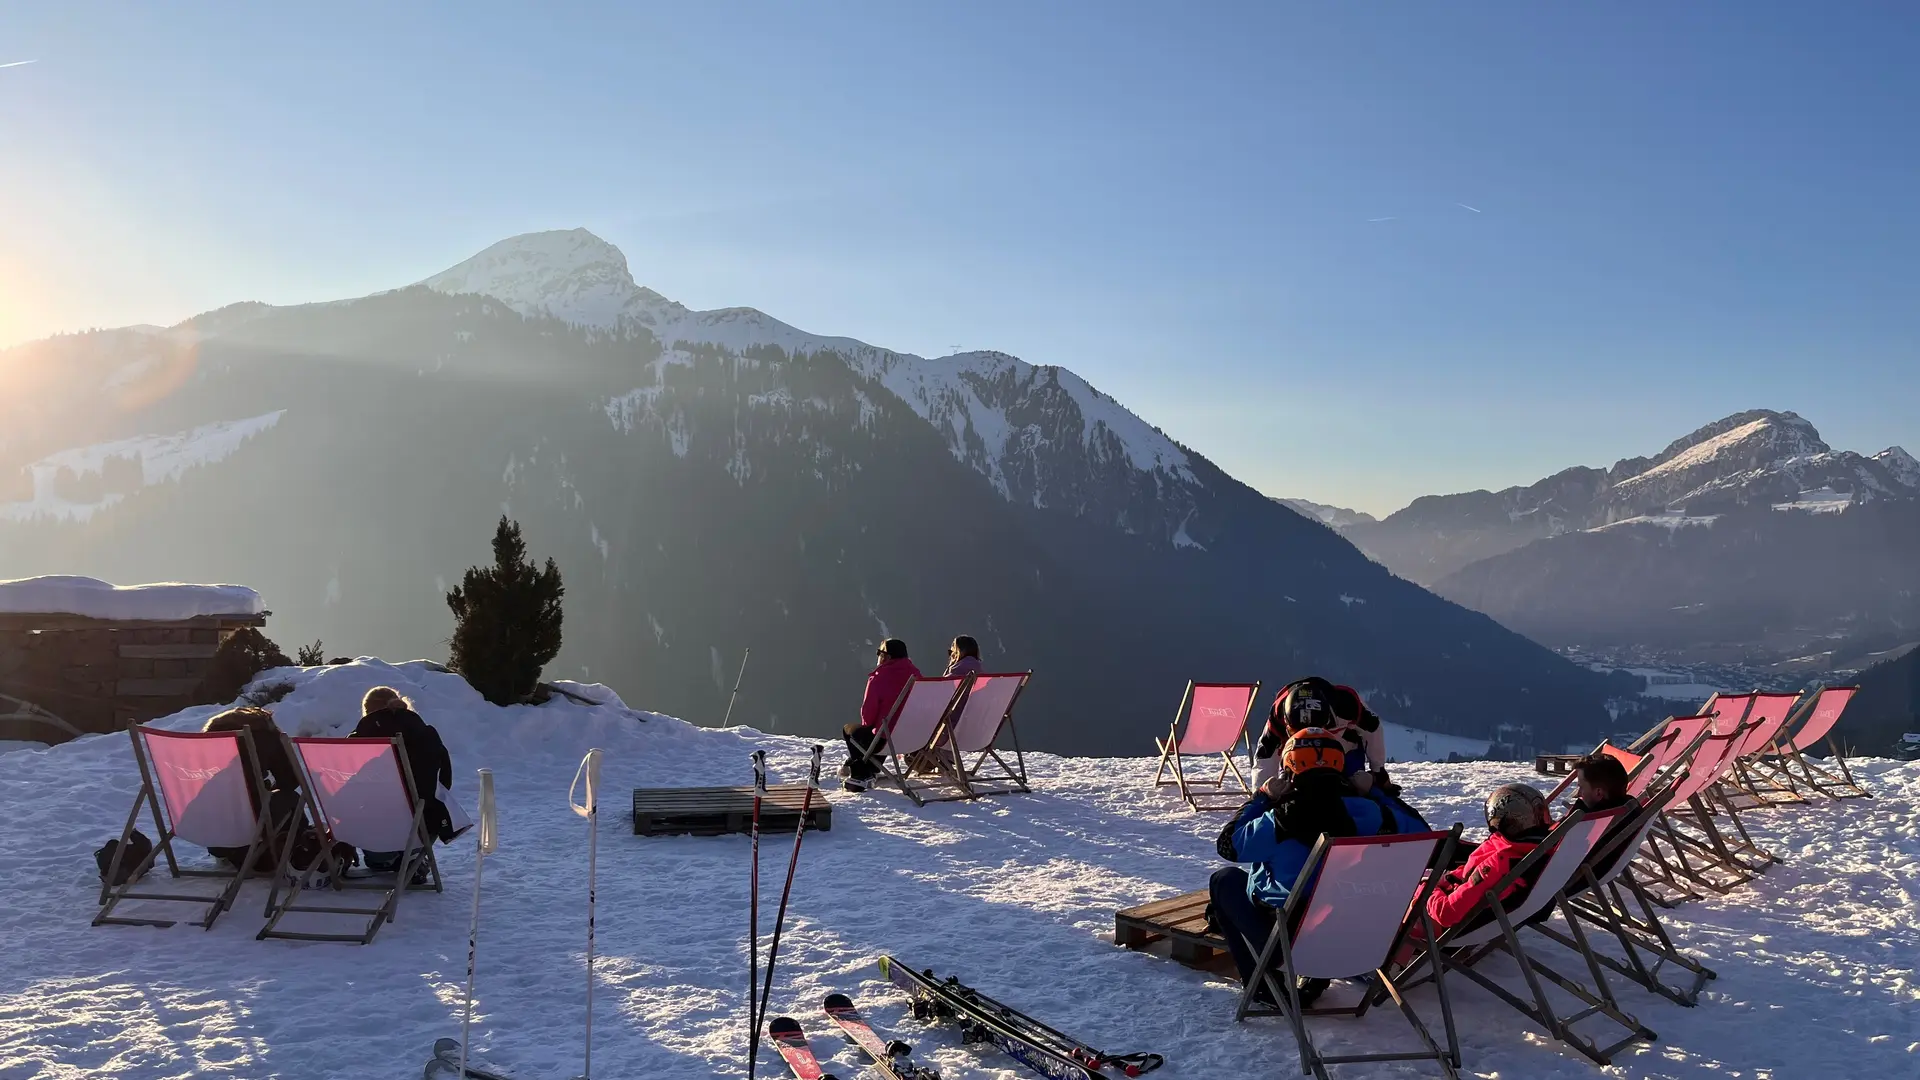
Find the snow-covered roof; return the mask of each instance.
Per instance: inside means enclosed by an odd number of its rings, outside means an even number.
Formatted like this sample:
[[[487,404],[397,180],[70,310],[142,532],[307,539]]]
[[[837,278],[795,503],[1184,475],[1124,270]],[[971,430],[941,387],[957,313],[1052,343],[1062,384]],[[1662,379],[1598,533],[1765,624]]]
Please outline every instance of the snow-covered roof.
[[[136,621],[179,621],[205,616],[259,615],[265,612],[261,595],[250,587],[227,584],[158,583],[122,586],[89,577],[58,575],[0,581],[0,614],[67,614],[97,619]]]

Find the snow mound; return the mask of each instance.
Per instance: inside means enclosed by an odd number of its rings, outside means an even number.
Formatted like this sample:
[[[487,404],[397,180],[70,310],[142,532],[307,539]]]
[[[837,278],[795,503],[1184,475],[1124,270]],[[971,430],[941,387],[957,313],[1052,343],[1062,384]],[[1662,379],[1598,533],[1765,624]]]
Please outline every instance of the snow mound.
[[[0,581],[0,612],[43,614],[61,613],[99,619],[177,621],[212,615],[252,615],[265,611],[261,595],[253,589],[240,585],[163,583],[120,586],[89,577],[58,575]]]
[[[1165,1053],[1165,1078],[1268,1075],[1296,1054],[1283,1022],[1234,1023],[1231,981],[1112,945],[1113,911],[1205,886],[1220,820],[1149,789],[1151,758],[1069,759],[1029,755],[1035,794],[917,808],[895,794],[833,792],[833,829],[805,835],[772,1005],[810,1023],[824,993],[849,992],[879,1028],[949,1075],[1011,1080],[1027,1074],[995,1052],[963,1045],[952,1027],[919,1024],[874,967],[882,953],[954,976],[1101,1047]],[[289,730],[338,734],[356,720],[360,695],[377,683],[399,687],[440,730],[455,760],[454,794],[472,808],[473,768],[495,773],[501,846],[487,861],[478,961],[476,1047],[482,1062],[524,1080],[577,1074],[581,1057],[586,825],[566,807],[567,788],[586,749],[604,748],[606,798],[599,845],[595,1058],[611,1077],[741,1077],[746,958],[747,837],[633,837],[620,808],[629,787],[742,783],[751,751],[767,749],[776,780],[802,777],[808,742],[737,728],[713,730],[630,709],[602,686],[564,687],[597,703],[495,708],[437,665],[362,659],[346,666],[266,672],[256,685],[293,684],[274,711]],[[371,947],[255,941],[266,887],[253,881],[211,931],[88,926],[98,885],[90,853],[119,829],[138,782],[125,735],[102,735],[0,759],[8,827],[0,833],[0,920],[10,960],[0,982],[0,1076],[417,1078],[434,1038],[458,1035],[473,873],[472,842],[438,848],[448,891],[408,894]],[[1460,979],[1452,988],[1468,1073],[1580,1080],[1606,1075],[1722,1080],[1725,1076],[1912,1075],[1919,1048],[1912,974],[1920,943],[1909,900],[1920,859],[1920,765],[1868,759],[1853,766],[1879,798],[1748,813],[1748,827],[1786,862],[1750,886],[1664,914],[1679,943],[1718,970],[1697,1008],[1683,1009],[1616,981],[1615,994],[1661,1037],[1601,1070],[1551,1042],[1505,1005]],[[1476,838],[1483,793],[1503,781],[1546,782],[1520,763],[1395,766],[1409,799],[1437,826],[1461,819]],[[1362,1053],[1406,1045],[1405,1025],[1391,1008],[1360,1020],[1311,1020],[1327,1053]],[[851,1077],[865,1069],[857,1050],[824,1036],[813,1041],[828,1070]],[[216,707],[168,717],[167,727],[196,728]],[[1413,993],[1411,1005],[1438,1027],[1431,989]],[[787,843],[762,848],[776,883]],[[1545,953],[1560,970],[1579,970],[1568,954]],[[760,925],[770,926],[778,893],[766,896]],[[781,1072],[769,1050],[758,1071]],[[1337,983],[1329,1004],[1353,996]]]

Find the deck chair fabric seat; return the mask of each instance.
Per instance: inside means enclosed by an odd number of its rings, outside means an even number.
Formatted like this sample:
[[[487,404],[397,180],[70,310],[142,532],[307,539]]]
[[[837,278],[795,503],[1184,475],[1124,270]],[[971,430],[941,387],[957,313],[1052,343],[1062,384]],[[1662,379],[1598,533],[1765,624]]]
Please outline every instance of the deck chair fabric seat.
[[[1748,734],[1734,750],[1732,768],[1723,783],[1731,789],[1725,792],[1729,799],[1739,798],[1746,804],[1743,809],[1792,802],[1805,802],[1806,798],[1776,778],[1764,775],[1758,768],[1758,759],[1777,743],[1786,726],[1802,706],[1800,696],[1795,694],[1763,694],[1758,697]],[[1818,695],[1809,695],[1803,705],[1810,707],[1816,703]]]
[[[1261,683],[1200,683],[1190,681],[1166,737],[1155,737],[1159,758],[1154,781],[1156,787],[1173,785],[1194,810],[1234,809],[1253,794],[1247,778],[1252,768],[1248,723]],[[1187,774],[1184,757],[1205,758],[1210,769],[1214,755],[1220,759],[1219,774],[1211,779]],[[1248,760],[1248,773],[1241,773],[1235,757],[1244,750]]]
[[[874,782],[889,782],[901,789],[915,804],[966,798],[966,790],[951,767],[952,751],[932,751],[936,740],[947,734],[950,716],[973,675],[937,678],[911,677],[880,726],[883,738],[872,741],[866,760],[877,769]],[[919,775],[912,766],[917,757],[933,762],[936,771],[930,775]]]
[[[1792,734],[1777,740],[1771,753],[1761,752],[1754,764],[1768,769],[1796,790],[1802,782],[1811,790],[1835,799],[1871,797],[1870,793],[1853,778],[1845,756],[1833,732],[1846,707],[1859,689],[1855,685],[1823,688],[1806,718]],[[1840,771],[1836,774],[1832,768],[1815,765],[1806,754],[1822,743],[1826,743],[1833,763]]]
[[[1637,864],[1646,872],[1639,878],[1642,887],[1664,893],[1655,897],[1663,906],[1700,898],[1704,890],[1724,894],[1754,878],[1778,860],[1755,845],[1731,804],[1723,799],[1718,809],[1724,813],[1739,839],[1730,841],[1715,819],[1716,786],[1732,767],[1736,753],[1750,731],[1744,721],[1758,695],[1719,699],[1712,731],[1702,739],[1673,777],[1674,798],[1648,835]],[[1742,858],[1741,851],[1756,853],[1761,857],[1757,864]],[[1742,721],[1728,719],[1737,711]]]
[[[1237,1003],[1235,1020],[1278,1015],[1287,1019],[1298,1044],[1303,1072],[1325,1080],[1331,1065],[1394,1061],[1433,1061],[1447,1078],[1455,1078],[1460,1064],[1459,1042],[1445,982],[1445,960],[1436,967],[1433,979],[1440,999],[1445,1045],[1439,1043],[1406,999],[1396,977],[1388,972],[1389,963],[1414,924],[1423,925],[1432,933],[1426,902],[1459,837],[1460,825],[1447,832],[1339,838],[1320,837],[1265,942],[1247,942],[1258,958]],[[1376,1003],[1391,997],[1425,1049],[1330,1056],[1319,1051],[1306,1026],[1307,1016],[1364,1016]],[[1356,1005],[1302,1007],[1298,986],[1302,978],[1371,980],[1368,991]]]
[[[268,903],[268,921],[256,937],[370,943],[382,925],[395,919],[400,894],[417,888],[441,892],[442,882],[425,821],[426,802],[415,793],[402,739],[397,736],[389,739],[295,737],[291,741],[295,761],[302,774],[319,861],[313,868],[296,868],[289,863],[295,844],[287,843]],[[391,884],[376,880],[350,880],[333,853],[337,843],[367,851],[402,852]],[[328,933],[281,929],[282,920],[294,913],[366,919],[358,933]],[[377,893],[375,907],[300,903],[304,895],[323,887],[336,894],[350,890]],[[326,884],[316,887],[302,870],[319,871]],[[414,885],[416,866],[426,866],[426,881]]]
[[[243,881],[271,841],[269,800],[251,730],[179,733],[137,723],[128,729],[142,781],[102,884],[99,911],[92,923],[170,927],[178,920],[115,914],[115,909],[125,901],[163,901],[204,907],[196,924],[206,930],[233,904]],[[199,877],[222,883],[216,894],[160,892],[140,888],[141,878],[163,857],[172,878]],[[244,851],[235,869],[181,867],[174,843],[181,840],[204,848]],[[121,862],[143,806],[149,807],[158,836],[151,851],[122,878]]]
[[[954,774],[968,797],[1030,792],[1022,754],[1013,721],[1013,711],[1032,674],[1028,671],[1004,673],[975,672],[970,678],[965,697],[951,717],[944,748],[951,750]],[[998,745],[1003,732],[1011,739],[1013,760],[1009,762]]]
[[[1546,1032],[1600,1065],[1610,1064],[1614,1055],[1636,1042],[1654,1040],[1657,1035],[1620,1007],[1576,915],[1566,912],[1567,891],[1626,807],[1590,814],[1577,809],[1563,817],[1550,834],[1500,880],[1466,919],[1422,947],[1401,972],[1405,989],[1431,982],[1443,966],[1459,972],[1544,1028]],[[1554,969],[1525,947],[1520,931],[1531,927],[1537,931],[1559,913],[1574,951],[1586,962],[1590,984]],[[1503,985],[1485,969],[1485,960],[1500,952],[1512,957],[1523,978],[1525,997]],[[1573,1029],[1575,1025],[1599,1016],[1609,1020],[1625,1033],[1608,1045]],[[1541,983],[1544,978],[1586,1006],[1570,1014],[1559,1013]],[[1533,881],[1523,900],[1499,900],[1511,884]],[[1476,919],[1484,911],[1494,915],[1490,923]]]

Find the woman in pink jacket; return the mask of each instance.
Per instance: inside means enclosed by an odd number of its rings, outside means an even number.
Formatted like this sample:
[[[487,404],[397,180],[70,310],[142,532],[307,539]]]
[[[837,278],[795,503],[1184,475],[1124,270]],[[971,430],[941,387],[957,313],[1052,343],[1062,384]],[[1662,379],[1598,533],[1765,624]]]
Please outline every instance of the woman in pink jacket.
[[[863,791],[877,770],[868,756],[877,751],[884,740],[881,728],[909,681],[921,674],[909,658],[906,644],[898,639],[888,638],[877,649],[877,667],[869,674],[862,704],[860,722],[843,726],[843,735],[849,751],[848,762],[839,770],[845,779],[843,786],[847,791]]]

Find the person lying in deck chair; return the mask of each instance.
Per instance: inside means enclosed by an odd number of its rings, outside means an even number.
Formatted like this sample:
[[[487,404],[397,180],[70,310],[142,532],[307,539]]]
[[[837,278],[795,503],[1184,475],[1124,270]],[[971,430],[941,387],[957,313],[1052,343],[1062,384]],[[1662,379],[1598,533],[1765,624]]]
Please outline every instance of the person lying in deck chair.
[[[890,637],[877,646],[877,665],[868,675],[859,722],[845,725],[842,733],[848,748],[848,760],[839,770],[845,791],[865,791],[868,782],[879,772],[871,757],[883,737],[879,730],[910,680],[920,677],[921,673],[909,658],[906,642]]]
[[[300,780],[283,736],[269,710],[256,707],[241,707],[225,710],[208,719],[203,728],[207,732],[251,730],[254,750],[264,777],[270,813],[267,842],[258,849],[253,870],[271,872],[279,856],[280,847],[301,809]],[[237,868],[246,855],[247,848],[208,848],[210,854]],[[251,760],[242,754],[241,763],[250,789],[255,780]]]
[[[1221,831],[1216,848],[1230,862],[1253,864],[1251,873],[1237,865],[1221,868],[1210,879],[1211,914],[1220,924],[1243,983],[1251,978],[1257,958],[1253,950],[1269,938],[1278,909],[1284,905],[1320,836],[1344,837],[1427,831],[1426,823],[1409,807],[1395,799],[1369,797],[1358,793],[1344,774],[1346,752],[1343,742],[1327,730],[1308,728],[1294,734],[1279,756],[1287,775],[1268,780]],[[1328,985],[1325,980],[1304,980],[1300,988],[1303,1006],[1311,1003]]]
[[[408,700],[392,687],[380,686],[370,689],[363,698],[363,716],[349,738],[389,739],[400,736],[415,790],[425,803],[424,823],[428,834],[446,844],[456,838],[449,809],[438,797],[435,784],[450,791],[453,778],[450,757],[436,729],[416,713]],[[367,852],[359,853],[368,870],[397,871],[404,852]],[[416,883],[424,879],[425,864],[415,873]]]
[[[1575,800],[1572,807],[1591,814],[1609,810],[1633,801],[1628,789],[1628,777],[1624,766],[1619,759],[1604,753],[1593,753],[1579,759],[1571,765],[1575,780]],[[1624,813],[1612,824],[1596,846],[1604,846],[1616,836],[1634,831],[1637,827],[1643,810],[1636,806]],[[1592,868],[1594,877],[1603,877],[1623,855],[1631,858],[1631,853],[1621,848],[1601,858]]]

